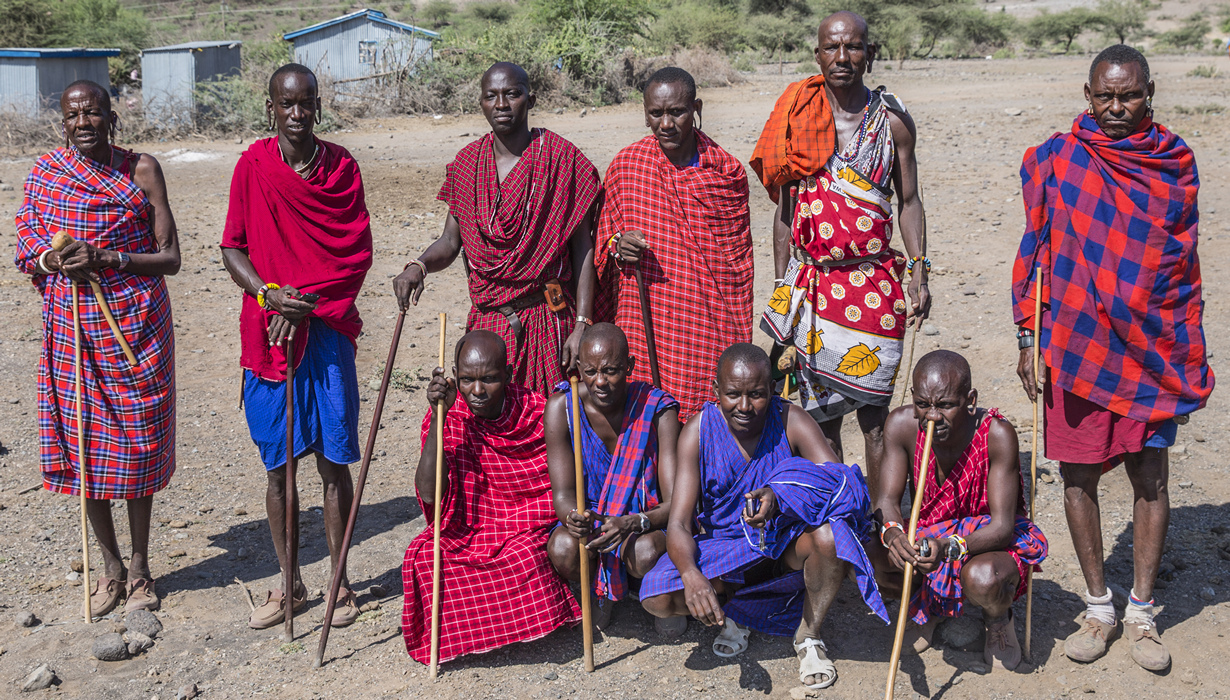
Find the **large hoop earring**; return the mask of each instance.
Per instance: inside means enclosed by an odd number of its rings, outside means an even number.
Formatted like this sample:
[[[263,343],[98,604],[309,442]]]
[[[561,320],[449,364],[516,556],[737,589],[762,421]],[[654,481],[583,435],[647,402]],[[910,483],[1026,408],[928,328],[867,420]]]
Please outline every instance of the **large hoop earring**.
[[[696,118],[696,130],[702,130],[703,119],[701,113],[697,111]]]
[[[318,125],[322,123],[322,114],[323,110],[317,110],[314,115],[314,123]]]
[[[274,121],[273,116],[271,111],[267,109],[267,130],[272,131],[274,130]]]
[[[1147,105],[1147,114],[1151,119],[1154,112],[1152,104],[1153,97],[1151,96],[1147,98],[1146,107]]]

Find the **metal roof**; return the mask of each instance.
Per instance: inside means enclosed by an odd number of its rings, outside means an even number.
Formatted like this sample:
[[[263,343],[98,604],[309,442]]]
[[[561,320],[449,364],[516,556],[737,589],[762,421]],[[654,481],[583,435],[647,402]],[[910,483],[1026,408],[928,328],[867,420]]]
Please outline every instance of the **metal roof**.
[[[224,47],[229,48],[243,44],[238,40],[226,40],[222,41],[198,41],[158,47],[154,47],[143,49],[142,53],[203,49],[207,48]]]
[[[439,33],[408,24],[388,19],[382,11],[368,9],[363,9],[283,35],[284,40],[290,41],[307,34],[359,17],[365,16],[369,21],[394,27],[409,32],[422,34],[432,39],[436,39],[440,37]]]
[[[121,53],[120,49],[51,48],[50,48],[0,48],[0,58],[76,58],[99,57],[110,57],[117,56]]]

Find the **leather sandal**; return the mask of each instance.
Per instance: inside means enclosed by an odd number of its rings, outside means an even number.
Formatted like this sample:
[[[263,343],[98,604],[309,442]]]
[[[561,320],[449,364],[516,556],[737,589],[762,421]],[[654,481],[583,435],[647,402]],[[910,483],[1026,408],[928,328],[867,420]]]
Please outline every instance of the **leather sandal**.
[[[96,580],[94,589],[90,597],[90,612],[93,618],[97,619],[108,614],[114,610],[124,595],[127,581],[101,577]]]
[[[251,629],[267,629],[283,622],[285,618],[284,604],[284,593],[279,589],[268,590],[266,602],[252,611],[248,624]],[[303,597],[294,599],[293,609],[297,612],[306,605],[306,591]]]
[[[345,588],[341,588],[334,606],[331,622],[331,627],[345,627],[354,623],[360,614],[359,610],[356,603],[354,593],[350,590]]]
[[[127,587],[127,601],[125,607],[125,613],[137,610],[157,611],[160,607],[160,600],[155,591],[153,579],[138,578],[129,583]]]

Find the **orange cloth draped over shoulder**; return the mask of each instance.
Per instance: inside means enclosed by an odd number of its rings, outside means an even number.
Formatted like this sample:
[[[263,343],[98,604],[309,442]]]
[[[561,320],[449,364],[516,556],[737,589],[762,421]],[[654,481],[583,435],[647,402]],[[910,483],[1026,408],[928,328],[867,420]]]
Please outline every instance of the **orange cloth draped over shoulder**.
[[[828,102],[822,75],[817,75],[788,86],[777,102],[759,137],[749,164],[756,172],[772,200],[778,202],[781,186],[791,181],[816,175],[836,150],[836,133],[832,111]]]

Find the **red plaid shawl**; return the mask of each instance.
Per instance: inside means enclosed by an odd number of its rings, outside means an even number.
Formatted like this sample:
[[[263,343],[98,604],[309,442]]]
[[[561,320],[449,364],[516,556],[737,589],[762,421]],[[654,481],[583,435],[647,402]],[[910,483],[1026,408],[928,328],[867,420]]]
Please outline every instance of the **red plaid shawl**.
[[[1076,118],[1070,134],[1058,134],[1025,154],[1021,172],[1027,226],[1013,270],[1014,321],[1033,328],[1035,268],[1044,267],[1042,296],[1044,311],[1040,342],[1053,384],[1132,420],[1151,423],[1190,413],[1204,406],[1214,386],[1214,376],[1206,361],[1202,317],[1201,279],[1197,245],[1199,179],[1193,154],[1179,136],[1147,118],[1131,136],[1114,142],[1103,134],[1087,113]]]
[[[519,344],[505,316],[494,309],[543,288],[544,283],[556,277],[562,282],[572,281],[569,239],[599,197],[601,187],[596,168],[574,145],[547,129],[533,129],[533,141],[502,183],[498,178],[491,133],[464,147],[449,166],[437,199],[447,203],[451,213],[459,222],[473,305],[467,323],[467,330],[488,329],[502,336],[509,350],[514,381],[546,395],[562,378],[558,355],[575,322],[573,308],[556,314],[544,304],[516,312],[526,330]],[[564,285],[570,297],[574,285]]]
[[[646,234],[652,248],[641,264],[650,302],[663,389],[681,402],[681,421],[699,411],[711,396],[711,381],[720,353],[733,343],[751,341],[753,262],[746,173],[739,161],[698,130],[696,136],[700,166],[677,168],[666,158],[652,134],[622,150],[608,168],[595,257],[599,278],[599,320],[613,320],[627,335],[631,354],[638,358],[634,379],[650,381],[650,368],[638,291],[631,265],[622,269],[609,254],[608,242],[614,234],[636,229]]]
[[[372,237],[359,166],[344,147],[316,139],[321,160],[306,180],[283,162],[276,137],[255,142],[242,155],[235,168],[222,247],[246,250],[262,280],[321,295],[312,316],[355,342],[363,325],[355,302],[372,262]],[[283,348],[270,347],[267,340],[268,317],[272,312],[261,309],[253,296],[244,294],[240,317],[241,365],[266,381],[285,381],[286,358]],[[295,360],[297,367],[307,347],[309,324],[296,333]]]
[[[551,526],[556,522],[547,470],[543,421],[544,397],[521,387],[508,385],[502,414],[494,422],[474,417],[463,400],[458,400],[445,419],[444,448],[449,481],[442,503],[440,662],[445,662],[462,655],[481,653],[515,642],[534,640],[580,618],[580,609],[564,581],[555,573],[545,550]],[[429,526],[408,546],[402,569],[404,592],[402,630],[409,655],[423,663],[429,662],[433,556],[432,507],[419,500]],[[427,440],[432,413],[424,418],[422,440]]]
[[[101,499],[132,499],[158,492],[169,482],[175,467],[175,413],[174,340],[170,301],[164,279],[101,268],[97,271],[109,305],[140,364],[130,367],[87,284],[80,285],[79,301],[83,330],[83,405],[86,427],[87,497]],[[16,265],[24,274],[34,274],[39,256],[49,248],[53,234],[63,231],[94,246],[133,253],[154,253],[159,249],[148,217],[149,201],[132,180],[129,172],[138,155],[116,148],[126,158],[118,171],[81,156],[73,149],[61,148],[39,158],[25,184],[25,197],[16,217],[17,236]],[[38,407],[40,458],[46,489],[62,493],[78,495],[76,448],[78,437],[74,367],[74,336],[71,282],[65,275],[35,276],[33,282],[43,296],[44,337],[38,372]]]
[[[584,410],[580,412],[582,423],[582,449],[585,477],[586,501],[590,509],[602,515],[617,516],[648,511],[658,506],[661,500],[658,478],[658,445],[654,419],[663,412],[680,406],[671,396],[645,382],[631,382],[628,387],[624,417],[614,456],[593,429]],[[616,552],[600,555],[594,578],[594,593],[616,601],[623,598],[627,589],[627,575],[622,558],[624,551],[622,545]],[[564,393],[571,405],[570,384],[562,382],[557,388]],[[570,436],[573,427],[569,420]]]

